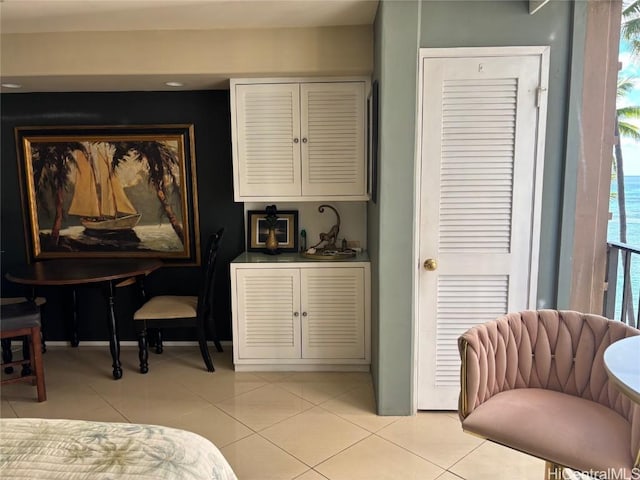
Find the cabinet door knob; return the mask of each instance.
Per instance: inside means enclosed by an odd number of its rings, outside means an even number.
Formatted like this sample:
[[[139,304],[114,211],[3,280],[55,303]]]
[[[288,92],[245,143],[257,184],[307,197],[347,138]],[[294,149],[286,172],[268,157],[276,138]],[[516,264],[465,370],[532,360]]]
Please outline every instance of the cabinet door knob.
[[[307,143],[308,141],[306,137],[303,137],[302,141],[303,143]]]
[[[293,142],[297,144],[298,142],[299,144],[299,140],[298,138],[294,138],[293,141]]]
[[[293,313],[294,317],[298,317],[299,315],[299,311],[298,313],[297,311]]]
[[[308,315],[306,311],[302,313],[302,316],[305,317]]]

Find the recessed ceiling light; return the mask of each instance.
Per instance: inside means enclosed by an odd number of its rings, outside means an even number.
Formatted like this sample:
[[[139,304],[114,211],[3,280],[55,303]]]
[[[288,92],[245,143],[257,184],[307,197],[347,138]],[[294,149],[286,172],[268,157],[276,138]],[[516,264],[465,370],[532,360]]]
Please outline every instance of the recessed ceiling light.
[[[170,87],[182,87],[183,85],[183,83],[175,81],[169,81],[164,84]]]
[[[23,85],[12,83],[2,83],[1,86],[6,88],[17,89],[21,88],[22,86]]]

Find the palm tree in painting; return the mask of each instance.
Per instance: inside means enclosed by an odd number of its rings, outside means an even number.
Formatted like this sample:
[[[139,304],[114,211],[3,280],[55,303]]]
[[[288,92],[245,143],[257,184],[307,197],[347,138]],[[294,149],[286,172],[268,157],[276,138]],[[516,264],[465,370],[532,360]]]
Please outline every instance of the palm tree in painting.
[[[179,160],[174,149],[165,143],[157,141],[138,141],[128,142],[112,142],[115,149],[113,156],[113,170],[115,171],[120,162],[124,161],[127,157],[140,162],[145,162],[148,167],[148,183],[154,190],[161,204],[164,213],[180,240],[184,245],[184,228],[173,209],[169,200],[172,189],[180,187]]]
[[[50,240],[53,245],[58,245],[63,216],[63,203],[65,191],[69,189],[71,168],[75,163],[74,151],[79,150],[87,154],[84,146],[78,142],[66,142],[62,143],[50,142],[40,142],[31,144],[31,160],[35,193],[38,200],[38,204],[54,217],[51,233]],[[55,212],[50,212],[52,207]]]

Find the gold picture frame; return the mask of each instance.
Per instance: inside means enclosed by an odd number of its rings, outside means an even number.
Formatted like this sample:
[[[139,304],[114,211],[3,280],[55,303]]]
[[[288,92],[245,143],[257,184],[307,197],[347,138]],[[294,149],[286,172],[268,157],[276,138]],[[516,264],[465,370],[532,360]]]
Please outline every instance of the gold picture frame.
[[[29,243],[29,259],[105,257],[109,258],[146,257],[199,265],[200,256],[194,133],[193,124],[180,125],[17,127],[15,131],[26,237]]]
[[[284,210],[282,211],[277,211],[276,237],[278,240],[278,250],[282,252],[296,252],[298,249],[298,210]],[[251,210],[247,212],[247,251],[261,251],[265,249],[265,244],[267,233],[267,228],[265,219],[267,212],[263,210]]]

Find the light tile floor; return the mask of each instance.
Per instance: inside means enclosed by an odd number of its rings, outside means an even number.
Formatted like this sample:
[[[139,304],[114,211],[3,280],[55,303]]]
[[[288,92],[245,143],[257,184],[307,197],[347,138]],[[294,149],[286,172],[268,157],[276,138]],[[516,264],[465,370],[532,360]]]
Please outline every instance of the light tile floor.
[[[150,354],[150,372],[144,376],[137,372],[137,348],[124,346],[121,356],[125,376],[118,382],[112,379],[108,347],[49,347],[44,357],[48,400],[40,404],[35,401],[35,387],[23,384],[5,386],[0,393],[0,417],[68,418],[92,420],[159,424],[193,431],[209,439],[219,447],[241,480],[324,480],[418,479],[423,480],[539,479],[543,477],[544,462],[461,432],[456,412],[422,412],[410,417],[376,416],[371,376],[363,373],[234,373],[229,345],[226,353],[214,353],[215,373],[206,373],[197,347],[167,347],[162,355]]]

